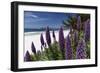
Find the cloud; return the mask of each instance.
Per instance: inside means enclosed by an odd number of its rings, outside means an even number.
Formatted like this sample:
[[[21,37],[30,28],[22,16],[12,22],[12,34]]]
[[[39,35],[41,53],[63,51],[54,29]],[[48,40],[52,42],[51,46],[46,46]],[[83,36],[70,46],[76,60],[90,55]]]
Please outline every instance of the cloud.
[[[39,17],[31,12],[25,12],[25,17],[28,18],[26,17],[33,18],[37,18]]]
[[[37,15],[32,15],[34,14],[28,16],[35,18],[39,18],[38,17]]]
[[[31,14],[29,15],[25,15],[26,18],[38,18],[38,16],[36,15]]]
[[[25,12],[24,17],[25,15],[25,23],[35,23],[45,21],[49,20],[49,18],[41,16],[41,15],[33,13],[34,12]]]

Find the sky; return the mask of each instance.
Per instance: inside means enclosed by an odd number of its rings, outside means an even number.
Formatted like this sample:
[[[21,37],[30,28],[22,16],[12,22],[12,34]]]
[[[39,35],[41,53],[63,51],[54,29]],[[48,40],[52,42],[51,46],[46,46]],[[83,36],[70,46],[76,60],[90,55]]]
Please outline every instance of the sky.
[[[44,12],[30,11],[24,11],[24,26],[25,30],[27,28],[33,29],[36,28],[34,29],[39,28],[43,28],[48,26],[52,28],[58,28],[63,25],[63,20],[68,19],[68,15],[70,15],[68,13],[64,13],[52,12]]]

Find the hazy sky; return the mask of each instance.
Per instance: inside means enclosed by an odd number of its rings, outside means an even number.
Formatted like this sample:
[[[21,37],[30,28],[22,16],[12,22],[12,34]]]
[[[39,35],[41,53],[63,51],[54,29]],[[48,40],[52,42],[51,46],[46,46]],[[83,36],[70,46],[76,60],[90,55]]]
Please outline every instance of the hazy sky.
[[[29,11],[24,11],[24,24],[25,28],[38,28],[45,27],[50,26],[48,27],[58,28],[63,25],[62,21],[63,23],[63,20],[68,19],[68,16],[72,14],[65,13],[61,13],[51,12],[43,12]]]

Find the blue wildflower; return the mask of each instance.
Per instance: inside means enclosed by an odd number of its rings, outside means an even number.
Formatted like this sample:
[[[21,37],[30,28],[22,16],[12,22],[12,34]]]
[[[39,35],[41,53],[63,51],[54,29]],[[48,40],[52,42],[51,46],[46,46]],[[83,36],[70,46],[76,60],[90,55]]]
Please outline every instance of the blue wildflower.
[[[42,33],[40,37],[41,44],[43,47],[45,43],[44,40]]]
[[[51,43],[50,31],[48,26],[46,29],[46,40],[49,47]]]
[[[66,59],[72,59],[72,53],[71,42],[69,34],[66,39]]]
[[[63,28],[61,26],[59,33],[59,45],[61,50],[63,51],[65,47],[65,42],[64,37]]]
[[[88,19],[85,23],[85,35],[84,33],[85,40],[86,42],[90,40],[90,20]]]
[[[36,53],[36,49],[33,42],[32,41],[31,48],[32,51],[35,55]]]
[[[79,59],[85,59],[86,57],[86,45],[84,40],[82,39],[81,39],[78,44],[76,52],[76,58]]]
[[[28,62],[26,61],[32,61],[31,58],[31,57],[28,51],[27,51],[25,55],[24,60],[24,61]]]
[[[77,30],[80,30],[81,26],[81,18],[82,17],[78,16],[77,21]]]

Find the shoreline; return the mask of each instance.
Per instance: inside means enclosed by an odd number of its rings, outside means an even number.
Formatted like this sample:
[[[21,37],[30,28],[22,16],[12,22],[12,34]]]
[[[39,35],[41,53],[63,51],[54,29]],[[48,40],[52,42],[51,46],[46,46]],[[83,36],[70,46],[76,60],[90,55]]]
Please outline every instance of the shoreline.
[[[34,31],[32,32],[24,32],[24,36],[37,34],[44,33],[46,32],[44,31]],[[60,31],[58,30],[53,31],[56,33]],[[69,29],[65,30],[62,31],[68,31]],[[49,32],[52,33],[52,31]]]

